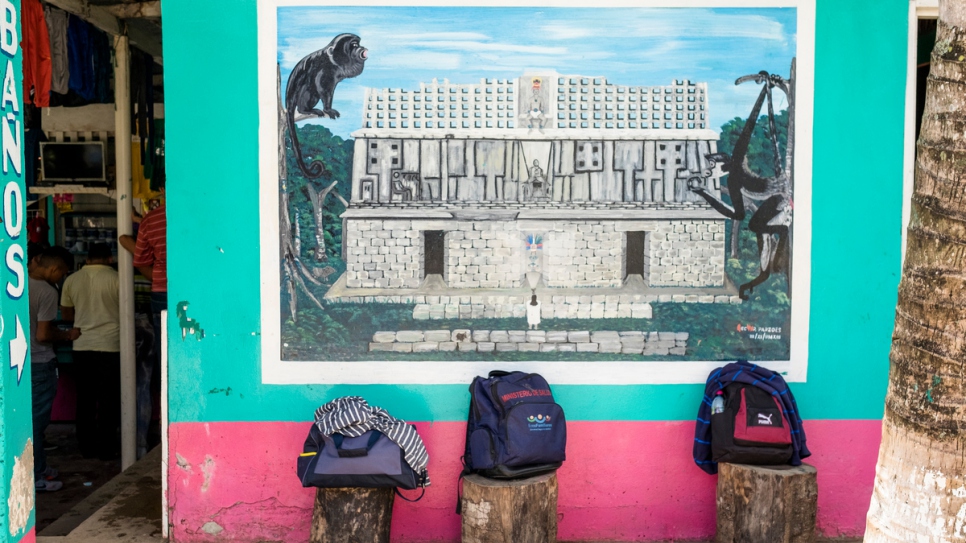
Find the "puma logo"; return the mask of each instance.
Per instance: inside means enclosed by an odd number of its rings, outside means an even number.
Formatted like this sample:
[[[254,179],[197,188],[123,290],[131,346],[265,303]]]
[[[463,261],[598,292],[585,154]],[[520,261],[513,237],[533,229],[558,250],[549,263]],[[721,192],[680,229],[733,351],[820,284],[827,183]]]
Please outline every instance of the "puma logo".
[[[758,412],[757,420],[760,425],[773,425],[772,418],[773,414],[766,415]]]

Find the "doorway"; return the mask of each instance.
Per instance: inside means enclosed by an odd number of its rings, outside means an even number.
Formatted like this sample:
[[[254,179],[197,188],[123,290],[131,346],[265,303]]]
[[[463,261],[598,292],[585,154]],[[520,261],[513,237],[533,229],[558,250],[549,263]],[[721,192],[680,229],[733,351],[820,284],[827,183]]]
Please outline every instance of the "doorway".
[[[631,275],[639,275],[644,277],[645,273],[645,256],[647,252],[647,232],[643,231],[627,231],[626,236],[625,259],[625,270],[624,279]]]
[[[423,263],[424,269],[424,274],[427,276],[434,274],[443,275],[444,271],[444,249],[445,231],[424,231],[424,259]]]

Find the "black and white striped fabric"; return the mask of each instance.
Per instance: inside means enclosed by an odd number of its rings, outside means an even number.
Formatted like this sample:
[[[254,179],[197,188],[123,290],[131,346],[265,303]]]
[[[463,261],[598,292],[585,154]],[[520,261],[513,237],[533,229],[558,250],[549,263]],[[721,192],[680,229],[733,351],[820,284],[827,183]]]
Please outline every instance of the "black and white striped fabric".
[[[315,417],[315,424],[324,435],[339,433],[348,437],[358,437],[370,430],[376,430],[384,434],[404,451],[406,463],[425,481],[423,487],[430,484],[427,472],[428,460],[428,453],[420,437],[413,427],[404,421],[391,416],[387,411],[379,407],[369,405],[361,396],[346,396],[330,401],[316,410]]]

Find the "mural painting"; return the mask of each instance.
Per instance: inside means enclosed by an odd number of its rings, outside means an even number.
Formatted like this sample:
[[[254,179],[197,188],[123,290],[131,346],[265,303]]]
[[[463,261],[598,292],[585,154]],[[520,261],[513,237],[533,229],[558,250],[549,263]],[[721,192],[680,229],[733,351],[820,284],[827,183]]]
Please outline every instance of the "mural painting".
[[[265,4],[259,8],[274,11],[275,28],[259,28],[262,132],[276,143],[262,149],[263,301],[263,379],[267,382],[401,382],[381,372],[404,363],[423,374],[410,382],[461,382],[497,361],[506,366],[558,371],[558,382],[698,382],[719,361],[745,357],[804,381],[807,351],[809,240],[810,130],[812,22],[792,3],[756,8],[730,8],[715,2],[704,8],[402,7]]]

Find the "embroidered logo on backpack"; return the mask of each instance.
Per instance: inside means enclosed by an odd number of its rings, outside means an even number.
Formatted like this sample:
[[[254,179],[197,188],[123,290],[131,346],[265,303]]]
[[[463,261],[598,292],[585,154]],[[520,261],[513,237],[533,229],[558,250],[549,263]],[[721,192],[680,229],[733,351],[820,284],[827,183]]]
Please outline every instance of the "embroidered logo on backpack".
[[[528,417],[528,427],[531,432],[538,431],[548,431],[552,430],[551,417],[548,415],[539,414],[534,417],[532,415]]]
[[[774,425],[772,420],[773,414],[766,415],[762,413],[757,413],[757,420],[759,425],[766,425],[770,426]]]

